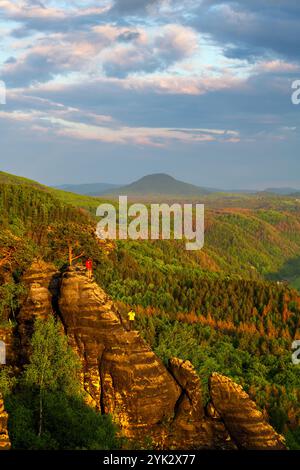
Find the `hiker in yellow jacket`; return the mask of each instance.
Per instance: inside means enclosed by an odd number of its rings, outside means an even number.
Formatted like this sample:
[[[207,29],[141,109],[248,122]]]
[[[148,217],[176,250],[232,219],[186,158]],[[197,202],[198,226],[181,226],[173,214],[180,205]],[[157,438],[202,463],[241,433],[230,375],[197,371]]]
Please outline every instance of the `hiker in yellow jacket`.
[[[136,313],[132,310],[129,312],[128,312],[129,328],[130,332],[132,329],[132,327],[135,320]]]

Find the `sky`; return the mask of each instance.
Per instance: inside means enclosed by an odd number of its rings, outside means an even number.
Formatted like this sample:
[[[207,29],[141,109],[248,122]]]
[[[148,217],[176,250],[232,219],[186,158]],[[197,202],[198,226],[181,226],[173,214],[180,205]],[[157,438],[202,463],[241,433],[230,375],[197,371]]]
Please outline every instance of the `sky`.
[[[25,176],[50,185],[103,182],[121,184],[131,182],[147,174],[163,172],[197,185],[230,189],[259,189],[288,186],[300,189],[300,164],[299,153],[300,107],[291,103],[292,83],[300,78],[300,0],[105,0],[101,1],[85,0],[0,0],[0,79],[6,86],[6,104],[0,104],[0,170]]]

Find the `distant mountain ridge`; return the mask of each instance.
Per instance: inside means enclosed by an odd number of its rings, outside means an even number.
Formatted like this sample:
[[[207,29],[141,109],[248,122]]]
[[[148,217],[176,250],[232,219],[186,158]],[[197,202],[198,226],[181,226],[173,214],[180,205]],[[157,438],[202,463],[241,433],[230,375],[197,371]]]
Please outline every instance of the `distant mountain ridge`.
[[[128,185],[126,185],[110,193],[111,194],[116,194],[116,192],[126,195],[162,195],[185,196],[195,196],[199,195],[210,194],[210,190],[203,188],[178,180],[171,176],[163,173],[159,173],[145,176],[138,180]]]
[[[297,196],[300,191],[294,188],[285,187],[269,188],[260,190],[250,189],[226,189],[202,186],[198,186],[190,183],[184,182],[164,173],[153,174],[147,175],[127,185],[102,183],[82,184],[68,184],[54,187],[57,189],[82,195],[90,196],[115,195],[119,194],[134,195],[161,195],[184,196],[188,196],[207,195],[215,193],[237,194],[254,195],[260,193],[264,193],[285,196]]]
[[[279,188],[266,188],[264,192],[276,194],[286,196],[293,195],[298,193],[299,195],[300,191],[299,189],[297,189],[289,187],[281,187]]]
[[[209,195],[214,193],[254,195],[259,194],[296,197],[300,197],[300,189],[296,189],[291,187],[279,187],[267,188],[263,190],[231,189],[224,189],[209,187],[202,187],[181,181],[167,174],[162,173],[147,175],[132,183],[127,185],[107,183],[66,184],[49,187],[30,179],[0,171],[0,184],[4,184],[25,185],[52,192],[56,192],[57,196],[59,191],[61,191],[79,196],[102,196],[123,194],[130,195],[146,195],[193,196]]]
[[[121,186],[116,184],[102,183],[88,183],[86,184],[67,184],[59,186],[55,186],[55,189],[57,189],[78,194],[85,195],[94,196],[98,196],[115,189]]]

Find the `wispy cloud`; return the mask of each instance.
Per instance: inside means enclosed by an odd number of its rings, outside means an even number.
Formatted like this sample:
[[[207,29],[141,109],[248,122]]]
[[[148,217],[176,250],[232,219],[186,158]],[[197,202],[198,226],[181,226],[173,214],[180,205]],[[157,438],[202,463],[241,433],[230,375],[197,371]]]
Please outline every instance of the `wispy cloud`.
[[[146,149],[162,157],[172,154],[172,164],[180,166],[180,161],[191,156],[198,162],[203,148],[219,162],[228,161],[228,168],[236,169],[237,162],[231,154],[241,148],[239,159],[244,161],[248,156],[247,165],[266,154],[264,146],[271,142],[278,142],[271,152],[280,152],[282,142],[290,145],[289,158],[284,150],[281,154],[292,162],[297,152],[297,139],[300,120],[298,109],[290,104],[291,82],[299,77],[300,4],[298,0],[202,0],[196,2],[192,0],[71,0],[65,3],[54,0],[0,0],[0,79],[5,81],[7,86],[7,105],[0,109],[0,134],[6,139],[10,132],[23,149],[23,138],[33,148],[37,139],[47,139],[52,142],[45,150],[50,159],[63,152],[75,159],[73,144],[79,147],[83,144],[85,158],[94,153],[99,159],[104,147],[113,155],[138,155],[141,148],[148,156]],[[185,149],[180,155],[173,159],[177,149]],[[258,163],[252,167],[253,174],[257,174]],[[12,158],[19,159],[17,152]]]

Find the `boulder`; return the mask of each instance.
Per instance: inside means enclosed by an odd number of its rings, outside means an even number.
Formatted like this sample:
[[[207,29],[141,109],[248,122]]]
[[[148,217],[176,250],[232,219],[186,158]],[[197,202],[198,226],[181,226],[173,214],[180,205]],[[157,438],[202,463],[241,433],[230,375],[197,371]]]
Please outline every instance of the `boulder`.
[[[230,379],[217,373],[213,373],[210,378],[210,395],[213,406],[223,421],[226,428],[239,449],[256,450],[280,450],[285,449],[285,444],[283,438],[275,432],[271,425],[267,422],[262,413],[241,386],[237,384]]]

